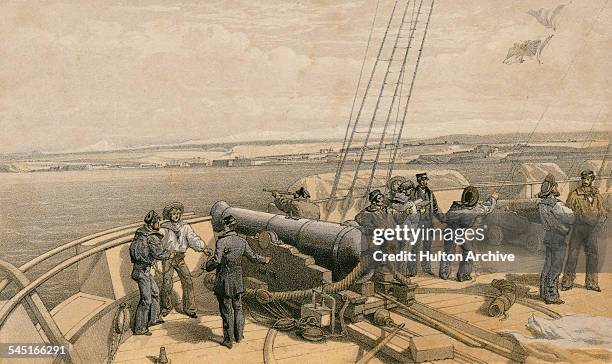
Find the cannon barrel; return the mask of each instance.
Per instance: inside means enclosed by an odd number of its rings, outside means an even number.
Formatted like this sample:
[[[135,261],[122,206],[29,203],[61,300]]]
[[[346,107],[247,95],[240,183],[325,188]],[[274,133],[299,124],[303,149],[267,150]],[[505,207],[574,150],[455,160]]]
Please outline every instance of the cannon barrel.
[[[212,206],[210,214],[212,219],[212,226],[215,231],[221,231],[223,227],[223,218],[231,214],[237,221],[236,232],[250,237],[264,231],[273,231],[283,243],[294,246],[302,253],[312,256],[317,264],[332,271],[334,280],[341,279],[353,269],[359,261],[362,251],[362,234],[358,228],[325,221],[306,219],[292,219],[284,215],[274,214],[229,206],[225,201],[218,201]]]

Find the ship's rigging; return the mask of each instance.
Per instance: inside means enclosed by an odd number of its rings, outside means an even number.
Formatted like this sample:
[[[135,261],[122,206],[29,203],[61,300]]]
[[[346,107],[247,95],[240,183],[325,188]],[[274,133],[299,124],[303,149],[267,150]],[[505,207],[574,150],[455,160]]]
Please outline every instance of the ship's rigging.
[[[434,6],[434,0],[396,0],[389,16],[365,87],[361,90],[363,72],[379,9],[377,4],[355,95],[341,151],[326,207],[327,215],[341,202],[340,211],[346,211],[353,202],[354,198],[366,195],[374,188],[385,184],[381,182],[390,178],[397,160],[405,125],[408,119],[408,110]],[[525,140],[514,147],[519,151],[531,140],[539,125],[551,106],[550,102],[545,106]],[[583,49],[588,38],[602,11],[607,6],[607,0],[596,14],[584,38]],[[561,84],[573,68],[580,52],[576,52],[559,80]],[[515,160],[510,168],[509,181],[513,182],[519,164]],[[527,95],[526,103],[530,100]]]
[[[391,176],[396,159],[408,113],[408,109],[434,5],[434,0],[396,0],[390,15],[365,88],[358,99],[361,74],[353,106],[356,100],[360,100],[356,115],[351,111],[344,142],[327,205],[327,212],[331,209],[335,201],[342,195],[348,204],[354,196],[369,193],[376,180],[384,180]],[[381,163],[386,165],[386,173],[382,176],[377,172]],[[368,48],[374,26],[374,21],[368,42]],[[390,130],[391,123],[395,124],[391,134]],[[389,154],[383,154],[383,150],[389,150]],[[404,86],[408,91],[404,96]],[[358,184],[358,180],[368,181]]]

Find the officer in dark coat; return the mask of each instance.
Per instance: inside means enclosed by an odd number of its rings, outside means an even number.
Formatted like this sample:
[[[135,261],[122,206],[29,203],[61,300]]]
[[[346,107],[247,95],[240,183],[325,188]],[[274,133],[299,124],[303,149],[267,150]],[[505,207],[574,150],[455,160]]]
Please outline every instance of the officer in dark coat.
[[[558,289],[558,279],[563,267],[566,249],[566,238],[570,231],[574,220],[574,213],[558,199],[559,193],[557,188],[557,184],[554,180],[554,176],[548,175],[543,182],[541,186],[541,190],[539,194],[538,208],[545,233],[544,237],[545,255],[544,267],[540,277],[540,297],[544,300],[546,304],[561,304],[565,302],[560,299]]]
[[[138,228],[132,241],[129,248],[131,261],[133,264],[133,270],[131,276],[138,284],[140,296],[139,302],[136,310],[134,322],[134,335],[152,335],[147,328],[164,322],[160,317],[159,300],[159,290],[150,272],[151,267],[155,260],[163,260],[169,258],[170,253],[162,249],[161,241],[162,237],[159,231],[160,225],[160,218],[154,210],[148,212],[144,219],[145,224]]]
[[[426,173],[416,174],[417,183],[417,187],[413,190],[411,198],[414,201],[429,201],[428,205],[420,209],[419,227],[426,229],[433,228],[433,218],[436,217],[440,222],[444,222],[444,217],[439,208],[434,193],[428,188],[428,178]],[[421,250],[421,243],[422,245],[422,251],[428,255],[431,251],[431,240],[426,238],[416,242],[410,251],[417,256],[419,256],[419,250]],[[429,260],[422,260],[421,265],[423,272],[432,275],[434,275],[431,269],[431,265]],[[414,277],[417,273],[417,266],[416,261],[417,260],[409,262],[408,266],[409,274]],[[426,236],[430,234],[423,234]]]
[[[234,230],[237,221],[231,214],[223,218],[225,229],[220,235],[216,243],[215,253],[206,263],[204,268],[209,272],[216,269],[216,274],[214,286],[214,293],[218,299],[220,313],[223,321],[224,340],[222,344],[231,350],[233,341],[239,343],[243,337],[244,319],[241,302],[241,296],[244,291],[241,262],[243,254],[251,261],[266,264],[270,261],[270,258],[258,255],[254,252],[245,239],[241,238]]]

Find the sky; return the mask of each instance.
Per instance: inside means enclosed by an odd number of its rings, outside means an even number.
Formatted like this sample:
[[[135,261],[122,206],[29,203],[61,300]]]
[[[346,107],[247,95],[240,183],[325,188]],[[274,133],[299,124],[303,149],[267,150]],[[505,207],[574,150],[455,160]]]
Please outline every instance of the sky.
[[[167,1],[87,1],[1,2],[0,11],[0,153],[33,151],[70,151],[177,143],[288,139],[343,138],[373,21],[372,43],[365,62],[366,75],[394,1],[386,0],[328,1],[319,0],[171,2]],[[436,0],[404,134],[406,138],[430,137],[457,133],[472,134],[574,130],[611,130],[610,112],[612,65],[612,6],[608,0],[523,1],[481,0]],[[551,8],[564,3],[552,41],[542,53],[542,65],[533,60],[509,65],[501,63],[514,42],[543,38],[552,33],[526,12],[531,9]]]

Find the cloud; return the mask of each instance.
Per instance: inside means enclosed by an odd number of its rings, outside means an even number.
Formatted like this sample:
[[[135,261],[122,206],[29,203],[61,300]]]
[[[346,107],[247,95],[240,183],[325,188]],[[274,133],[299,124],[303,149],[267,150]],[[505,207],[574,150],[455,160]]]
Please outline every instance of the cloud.
[[[189,139],[231,138],[236,134],[265,138],[275,135],[328,135],[337,129],[344,133],[376,2],[263,2],[221,1],[214,3],[169,5],[159,2],[145,5],[111,6],[104,3],[86,3],[77,8],[57,1],[44,4],[14,3],[3,5],[0,28],[0,121],[4,133],[0,134],[0,152],[32,149],[55,150],[79,149],[106,140],[114,145],[160,144]],[[610,41],[604,30],[610,21],[610,10],[604,10],[600,21],[587,36],[589,23],[602,3],[572,4],[561,20],[557,34],[543,56],[544,64],[528,63],[510,66],[500,63],[512,42],[539,36],[542,29],[524,13],[532,6],[526,0],[489,6],[479,1],[466,2],[438,1],[436,6],[410,106],[409,121],[425,134],[459,132],[467,125],[481,125],[479,120],[490,120],[489,127],[504,130],[513,122],[528,126],[531,119],[537,119],[546,105],[551,105],[544,121],[565,120],[564,126],[587,130],[600,107],[612,98],[610,84]],[[381,2],[374,37],[378,39],[392,3]],[[379,45],[373,39],[367,65]]]

